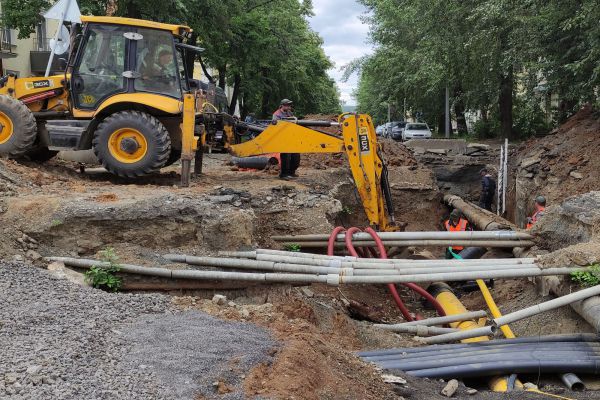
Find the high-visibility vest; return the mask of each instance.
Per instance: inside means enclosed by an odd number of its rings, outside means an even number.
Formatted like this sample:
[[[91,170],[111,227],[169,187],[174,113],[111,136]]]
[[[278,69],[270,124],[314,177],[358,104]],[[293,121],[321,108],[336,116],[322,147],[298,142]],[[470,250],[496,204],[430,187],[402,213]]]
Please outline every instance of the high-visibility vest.
[[[543,214],[545,210],[545,207],[539,207],[534,214],[533,214],[531,218],[531,222],[528,222],[526,226],[526,229],[531,229],[533,226]]]
[[[445,223],[445,227],[447,231],[454,232],[466,231],[466,229],[468,222],[467,220],[460,218],[458,223],[455,227],[454,225],[450,224],[450,220],[446,220]],[[460,251],[464,249],[464,247],[462,246],[453,246],[452,249],[454,251]]]

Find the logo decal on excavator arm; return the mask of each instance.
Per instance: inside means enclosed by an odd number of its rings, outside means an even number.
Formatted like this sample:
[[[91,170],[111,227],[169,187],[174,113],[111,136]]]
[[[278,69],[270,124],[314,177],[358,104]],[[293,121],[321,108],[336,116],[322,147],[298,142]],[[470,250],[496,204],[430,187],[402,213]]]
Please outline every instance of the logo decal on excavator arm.
[[[365,127],[361,127],[359,130],[359,141],[360,149],[361,153],[369,153],[370,151],[370,144],[368,134],[368,129]]]
[[[41,81],[26,82],[25,85],[26,89],[29,90],[43,88],[48,88],[53,87],[53,82],[50,80],[39,80]]]

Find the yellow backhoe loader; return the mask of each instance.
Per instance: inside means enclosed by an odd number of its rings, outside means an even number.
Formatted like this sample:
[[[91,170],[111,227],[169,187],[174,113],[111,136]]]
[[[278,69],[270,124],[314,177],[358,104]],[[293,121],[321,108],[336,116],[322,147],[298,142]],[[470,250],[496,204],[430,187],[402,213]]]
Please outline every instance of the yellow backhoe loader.
[[[202,52],[200,48],[185,43],[191,32],[189,27],[128,18],[81,16],[82,25],[67,59],[64,74],[46,77],[17,78],[9,75],[0,79],[0,154],[15,158],[26,157],[43,161],[61,150],[93,150],[101,164],[110,172],[121,177],[134,178],[158,172],[161,168],[181,159],[183,185],[189,184],[191,161],[196,158],[195,166],[197,173],[201,168],[202,147],[217,141],[232,154],[242,157],[276,152],[291,153],[346,153],[355,182],[370,224],[381,230],[395,230],[387,172],[369,115],[342,114],[336,123],[325,121],[278,121],[265,127],[242,124],[210,104],[211,90],[202,90],[200,83],[192,79],[185,62],[192,52]],[[339,134],[324,133],[315,128],[326,125],[339,126]],[[259,135],[255,138],[242,143],[242,134],[250,131]]]

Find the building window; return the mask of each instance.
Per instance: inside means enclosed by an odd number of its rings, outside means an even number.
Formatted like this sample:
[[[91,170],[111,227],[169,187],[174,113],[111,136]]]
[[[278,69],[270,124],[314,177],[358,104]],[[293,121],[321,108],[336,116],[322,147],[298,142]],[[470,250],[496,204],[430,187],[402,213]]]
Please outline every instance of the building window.
[[[37,25],[36,30],[36,35],[37,43],[36,47],[38,51],[48,51],[49,47],[46,30],[46,22],[45,20],[41,20]]]

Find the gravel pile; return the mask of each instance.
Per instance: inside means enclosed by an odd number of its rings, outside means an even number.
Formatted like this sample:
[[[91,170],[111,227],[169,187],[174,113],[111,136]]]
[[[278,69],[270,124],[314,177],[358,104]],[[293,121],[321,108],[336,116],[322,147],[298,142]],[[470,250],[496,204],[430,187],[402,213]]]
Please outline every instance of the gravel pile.
[[[232,371],[231,356],[239,356],[244,368],[263,359],[271,344],[268,334],[256,327],[215,320],[201,313],[175,313],[169,309],[169,298],[161,295],[108,294],[102,291],[76,285],[53,276],[47,271],[17,263],[0,262],[0,399],[193,399],[195,390],[208,392],[211,380],[220,375],[228,379],[231,385],[239,385],[240,381],[223,375],[223,371]]]

